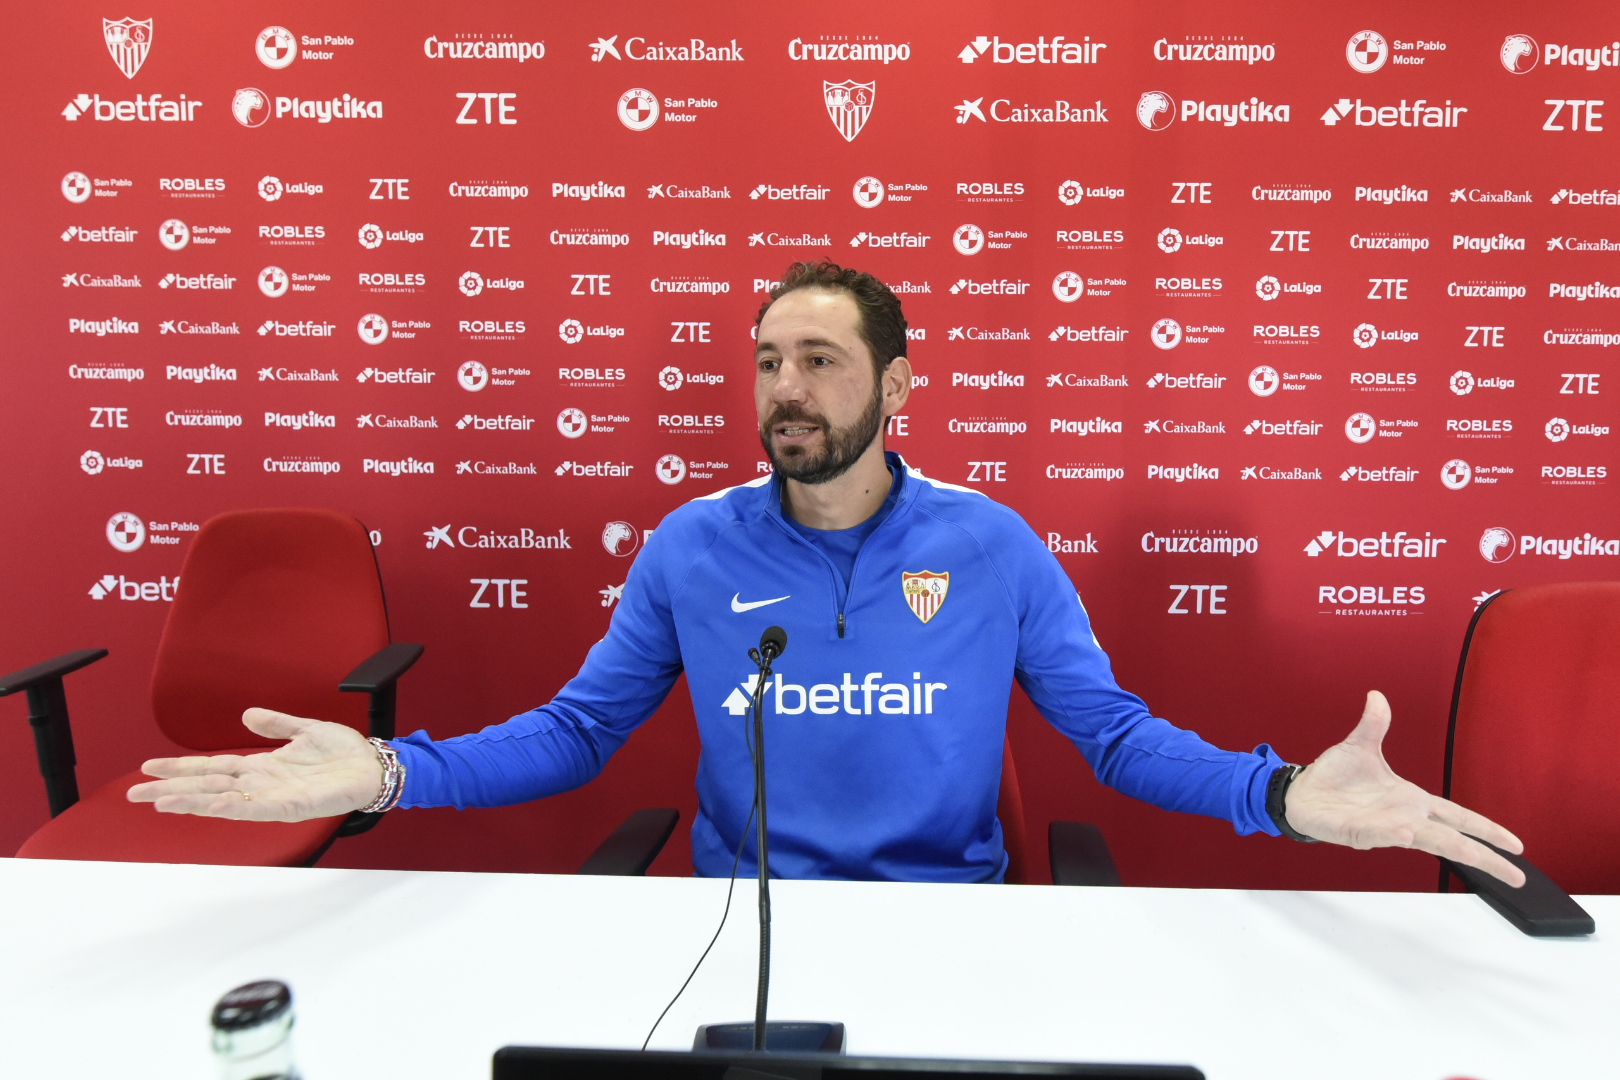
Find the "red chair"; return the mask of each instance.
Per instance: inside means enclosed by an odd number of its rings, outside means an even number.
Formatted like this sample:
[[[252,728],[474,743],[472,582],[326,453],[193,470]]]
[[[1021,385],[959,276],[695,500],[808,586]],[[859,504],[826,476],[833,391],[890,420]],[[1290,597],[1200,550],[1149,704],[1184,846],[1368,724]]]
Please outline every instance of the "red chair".
[[[671,807],[634,811],[593,853],[576,873],[584,875],[643,876],[674,831],[680,813]],[[1102,833],[1096,825],[1053,820],[1048,829],[1048,851],[1054,885],[1120,886],[1121,880]],[[1008,884],[1030,884],[1027,862],[1027,824],[1010,740],[1004,748],[1003,772],[998,801],[998,816],[1002,824],[1009,863],[1005,879]]]
[[[331,510],[259,509],[224,513],[206,521],[192,543],[159,646],[151,687],[153,712],[161,732],[184,748],[201,753],[252,753],[281,744],[243,728],[241,714],[250,705],[339,722],[381,739],[394,736],[395,684],[424,651],[421,645],[390,642],[386,603],[369,533],[354,517]],[[292,866],[313,864],[337,837],[365,831],[381,816],[357,814],[297,823],[247,822],[157,813],[150,804],[130,804],[124,792],[147,777],[133,770],[80,799],[63,676],[108,654],[101,649],[72,652],[0,678],[0,697],[26,689],[52,819],[26,841],[16,855],[33,858]]]
[[[1447,738],[1443,794],[1504,825],[1522,838],[1533,863],[1572,893],[1620,893],[1620,581],[1541,585],[1498,593],[1477,609],[1464,641],[1455,687]],[[1442,892],[1447,886],[1445,869],[1441,871]]]

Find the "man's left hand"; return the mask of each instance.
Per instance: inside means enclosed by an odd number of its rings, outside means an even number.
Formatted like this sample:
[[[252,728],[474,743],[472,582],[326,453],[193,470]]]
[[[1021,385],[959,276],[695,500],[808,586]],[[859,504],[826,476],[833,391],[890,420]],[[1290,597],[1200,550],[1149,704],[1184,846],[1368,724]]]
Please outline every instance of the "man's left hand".
[[[1394,774],[1382,755],[1382,743],[1391,723],[1391,708],[1381,692],[1370,691],[1361,721],[1345,740],[1327,750],[1294,779],[1286,794],[1286,820],[1296,831],[1315,839],[1361,849],[1392,846],[1414,848],[1483,870],[1513,886],[1520,887],[1526,882],[1522,870],[1470,837],[1477,837],[1514,854],[1523,852],[1523,843],[1507,830],[1479,814],[1428,792]]]

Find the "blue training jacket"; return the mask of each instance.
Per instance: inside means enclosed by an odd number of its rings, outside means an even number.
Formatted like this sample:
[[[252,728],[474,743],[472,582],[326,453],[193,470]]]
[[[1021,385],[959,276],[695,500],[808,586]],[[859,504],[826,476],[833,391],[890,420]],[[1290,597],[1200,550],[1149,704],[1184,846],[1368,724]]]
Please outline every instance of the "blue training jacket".
[[[393,743],[408,771],[402,806],[502,806],[569,790],[593,779],[633,730],[655,712],[684,668],[703,745],[696,779],[700,810],[692,827],[693,861],[700,875],[727,876],[752,804],[753,774],[745,733],[756,668],[746,655],[772,623],[788,630],[788,646],[764,695],[772,872],[781,877],[973,882],[1001,881],[1007,861],[997,810],[1010,683],[1015,676],[1045,717],[1076,744],[1103,783],[1160,807],[1226,818],[1242,833],[1277,831],[1265,810],[1265,788],[1281,759],[1265,744],[1250,753],[1224,751],[1150,713],[1141,699],[1119,688],[1066,571],[1018,514],[981,493],[927,479],[891,451],[888,464],[902,475],[893,510],[861,547],[847,590],[832,561],[785,520],[776,476],[695,499],[666,516],[635,561],[606,636],[592,647],[581,670],[549,704],[473,734],[436,742],[420,731]],[[743,873],[754,874],[752,838],[743,853]]]

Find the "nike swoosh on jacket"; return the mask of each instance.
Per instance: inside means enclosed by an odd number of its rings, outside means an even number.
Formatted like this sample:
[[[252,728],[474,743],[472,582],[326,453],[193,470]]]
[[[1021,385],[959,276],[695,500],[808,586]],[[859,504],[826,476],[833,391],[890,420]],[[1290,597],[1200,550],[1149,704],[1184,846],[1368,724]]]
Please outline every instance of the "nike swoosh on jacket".
[[[474,734],[436,742],[420,731],[394,742],[409,773],[402,806],[495,806],[530,800],[577,787],[593,778],[634,729],[656,710],[685,670],[702,741],[697,783],[700,810],[692,826],[693,860],[700,875],[727,875],[752,803],[752,767],[744,733],[755,668],[746,653],[775,622],[789,632],[789,645],[765,694],[773,873],[783,877],[978,882],[1002,880],[1007,860],[996,812],[1009,694],[1015,677],[1047,719],[1074,742],[1104,784],[1164,808],[1227,818],[1240,833],[1277,833],[1265,810],[1266,783],[1281,759],[1265,744],[1250,753],[1224,751],[1152,715],[1140,699],[1118,687],[1071,580],[1045,545],[1016,513],[976,491],[928,480],[891,452],[890,466],[905,471],[893,511],[859,551],[847,591],[835,565],[784,519],[775,476],[696,499],[667,516],[636,559],[607,634],[591,649],[581,670],[550,703]],[[904,574],[949,574],[942,600],[908,602]],[[767,611],[736,614],[728,603],[743,594],[785,597]],[[752,873],[752,838],[744,846],[743,872]]]

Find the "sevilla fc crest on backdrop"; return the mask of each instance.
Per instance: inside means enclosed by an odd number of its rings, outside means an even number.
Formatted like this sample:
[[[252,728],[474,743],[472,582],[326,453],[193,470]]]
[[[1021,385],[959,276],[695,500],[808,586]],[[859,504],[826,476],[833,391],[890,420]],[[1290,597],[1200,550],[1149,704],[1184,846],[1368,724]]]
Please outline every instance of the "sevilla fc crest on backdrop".
[[[908,606],[923,623],[929,622],[941,608],[946,599],[949,587],[950,576],[948,572],[940,573],[925,570],[918,572],[902,572],[903,593]]]
[[[153,30],[153,19],[138,21],[127,17],[120,20],[103,19],[104,36],[109,52],[118,68],[127,78],[133,78],[142,66],[150,50]]]
[[[830,119],[846,141],[852,141],[859,135],[870,116],[875,98],[875,81],[864,83],[847,80],[840,83],[824,81],[824,100]]]

